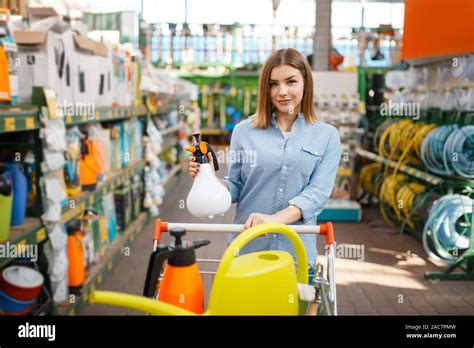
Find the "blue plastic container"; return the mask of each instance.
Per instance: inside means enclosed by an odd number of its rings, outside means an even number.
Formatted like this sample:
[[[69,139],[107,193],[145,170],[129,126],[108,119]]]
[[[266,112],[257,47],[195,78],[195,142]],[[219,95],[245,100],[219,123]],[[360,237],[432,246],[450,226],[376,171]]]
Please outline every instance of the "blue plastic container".
[[[20,226],[24,224],[25,220],[28,194],[27,181],[26,177],[20,169],[17,163],[12,164],[5,164],[6,172],[5,176],[9,177],[12,183],[13,193],[13,198],[11,220],[11,226]]]
[[[13,313],[17,313],[25,311],[25,310],[35,302],[35,300],[25,302],[21,301],[18,301],[10,297],[0,290],[0,307],[3,311],[4,312]]]

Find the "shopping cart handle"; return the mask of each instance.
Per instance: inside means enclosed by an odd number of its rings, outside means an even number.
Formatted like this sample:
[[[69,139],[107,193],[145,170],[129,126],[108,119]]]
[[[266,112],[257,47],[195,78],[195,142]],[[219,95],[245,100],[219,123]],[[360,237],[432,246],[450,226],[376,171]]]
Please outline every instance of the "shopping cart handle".
[[[320,234],[322,234],[326,236],[326,243],[327,245],[334,244],[334,228],[332,223],[330,222],[326,222],[328,223],[322,224],[320,226]]]
[[[160,219],[155,220],[154,238],[153,236],[154,250],[160,243],[161,237],[161,233],[167,232],[174,227],[179,227],[183,228],[188,232],[228,232],[226,233],[234,232],[239,233],[245,231],[245,225],[241,224],[209,224],[187,223],[171,223],[165,222]],[[334,228],[332,222],[328,222],[320,225],[287,225],[297,233],[308,233],[325,235],[326,239],[326,244],[330,245],[334,244]]]
[[[156,219],[155,222],[154,234],[153,238],[154,248],[158,245],[160,244],[161,238],[161,233],[164,232],[168,232],[168,223],[166,222],[162,222],[162,220],[160,219]]]

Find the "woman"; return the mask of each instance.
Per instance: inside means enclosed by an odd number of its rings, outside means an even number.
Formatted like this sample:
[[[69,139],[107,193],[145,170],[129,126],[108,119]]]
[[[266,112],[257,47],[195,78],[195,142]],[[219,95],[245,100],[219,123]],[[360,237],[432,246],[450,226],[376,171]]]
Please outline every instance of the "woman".
[[[260,73],[257,113],[236,125],[232,134],[230,149],[236,159],[229,165],[229,174],[222,182],[230,191],[233,203],[237,203],[236,212],[233,223],[244,224],[248,228],[263,222],[278,222],[286,224],[315,224],[317,215],[322,211],[333,189],[340,158],[340,142],[337,128],[317,120],[313,106],[313,82],[311,70],[305,58],[296,50],[290,48],[277,50],[267,59]],[[239,254],[264,250],[283,250],[295,255],[292,245],[287,238],[279,234],[270,234],[253,240]],[[317,256],[315,235],[303,234],[301,236],[307,250],[308,260],[313,261]],[[199,171],[199,164],[191,158],[189,170],[191,176],[195,176]],[[237,234],[230,234],[229,243],[235,238]]]

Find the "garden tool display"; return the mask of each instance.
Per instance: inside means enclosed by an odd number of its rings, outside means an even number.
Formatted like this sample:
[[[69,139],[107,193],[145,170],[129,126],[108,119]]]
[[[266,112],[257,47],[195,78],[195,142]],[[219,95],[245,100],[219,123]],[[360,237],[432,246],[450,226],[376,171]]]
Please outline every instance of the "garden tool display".
[[[197,224],[167,223],[157,219],[155,224],[154,245],[159,245],[162,232],[173,231],[176,227],[192,232],[242,232],[229,246],[223,256],[216,272],[209,299],[209,306],[204,315],[304,315],[307,303],[302,300],[314,303],[319,298],[325,299],[321,308],[325,308],[328,315],[337,315],[334,261],[334,231],[331,222],[318,226],[304,225],[287,226],[279,223],[262,223],[245,231],[244,225],[230,224]],[[106,291],[92,291],[90,297],[90,303],[107,304],[138,310],[157,315],[195,315],[195,313],[180,307],[142,297]],[[312,284],[315,288],[314,297],[308,290],[308,262],[305,247],[297,233],[314,233],[326,235],[328,266],[327,281],[320,279]],[[296,273],[293,259],[288,252],[270,250],[237,256],[240,250],[251,241],[268,233],[280,233],[289,239],[296,253],[297,269]],[[323,275],[319,271],[318,278]]]
[[[154,250],[150,258],[145,284],[144,292],[144,296],[149,297],[154,297],[159,283],[157,300],[200,314],[204,313],[204,286],[198,268],[196,261],[195,249],[210,244],[209,240],[201,241],[184,241],[181,239],[186,234],[185,229],[180,228],[170,229],[170,233],[175,239],[173,244],[162,246],[154,245]],[[167,261],[162,280],[158,283],[159,278],[165,261]]]
[[[208,144],[201,140],[201,135],[197,132],[194,136],[196,143],[192,146],[185,149],[194,155],[195,161],[200,164],[200,171],[195,178],[193,185],[188,195],[186,203],[189,212],[196,217],[203,218],[207,217],[211,219],[216,215],[221,215],[228,211],[231,205],[231,196],[229,190],[221,184],[211,168],[208,158],[209,151],[213,157],[214,170],[218,172],[219,168],[216,154]],[[204,197],[206,202],[203,201]]]

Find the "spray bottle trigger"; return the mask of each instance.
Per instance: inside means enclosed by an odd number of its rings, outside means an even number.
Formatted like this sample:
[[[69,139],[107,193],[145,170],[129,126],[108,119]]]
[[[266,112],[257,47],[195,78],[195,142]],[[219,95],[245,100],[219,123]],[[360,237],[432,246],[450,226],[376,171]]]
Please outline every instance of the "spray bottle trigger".
[[[196,151],[196,147],[194,146],[190,146],[185,148],[186,151],[194,154]]]

